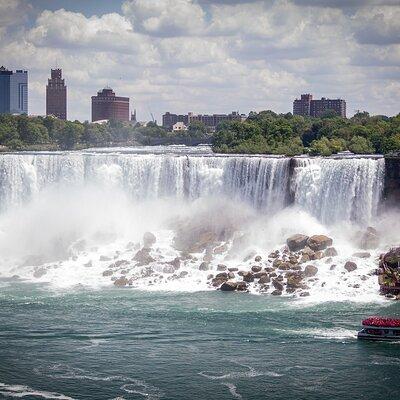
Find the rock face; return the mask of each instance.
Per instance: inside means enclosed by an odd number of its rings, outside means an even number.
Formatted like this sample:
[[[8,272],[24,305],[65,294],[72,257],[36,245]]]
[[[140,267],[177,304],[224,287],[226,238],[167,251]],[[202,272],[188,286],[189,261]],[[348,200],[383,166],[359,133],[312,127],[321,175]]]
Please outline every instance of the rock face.
[[[304,248],[306,245],[309,238],[308,236],[301,234],[295,234],[288,238],[286,242],[289,249],[291,251],[295,252],[300,250]]]
[[[349,261],[347,261],[344,266],[345,269],[349,272],[351,272],[357,269],[357,264],[353,262]]]
[[[151,248],[153,244],[157,243],[156,242],[156,237],[153,233],[149,232],[145,232],[143,236],[143,244],[144,248]]]
[[[312,250],[317,251],[325,250],[328,247],[332,246],[333,242],[334,241],[330,238],[324,235],[313,235],[315,236],[311,236],[307,241],[307,244]]]
[[[379,269],[375,272],[378,276],[378,282],[380,286],[380,290],[381,294],[388,296],[388,295],[395,296],[400,299],[400,247],[396,247],[398,248],[393,248],[388,252],[380,256]]]

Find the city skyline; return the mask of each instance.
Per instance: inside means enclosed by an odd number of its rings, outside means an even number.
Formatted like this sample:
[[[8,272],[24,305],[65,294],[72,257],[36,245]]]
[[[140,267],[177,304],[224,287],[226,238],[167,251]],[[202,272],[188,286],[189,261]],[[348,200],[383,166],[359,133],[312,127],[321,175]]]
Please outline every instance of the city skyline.
[[[51,68],[61,67],[68,81],[69,95],[69,119],[90,120],[90,97],[102,87],[109,86],[119,93],[131,98],[141,120],[150,120],[152,112],[159,122],[166,109],[180,114],[190,109],[202,115],[212,112],[227,113],[238,108],[245,113],[269,109],[283,113],[291,111],[292,101],[301,93],[312,93],[317,97],[346,98],[348,117],[359,109],[376,114],[397,115],[400,98],[400,30],[399,26],[400,6],[392,0],[351,1],[321,0],[313,2],[306,0],[229,2],[216,0],[158,0],[153,3],[137,0],[108,2],[103,0],[82,2],[50,1],[0,0],[0,55],[8,69],[29,69],[29,113],[39,115],[45,114],[45,83]]]

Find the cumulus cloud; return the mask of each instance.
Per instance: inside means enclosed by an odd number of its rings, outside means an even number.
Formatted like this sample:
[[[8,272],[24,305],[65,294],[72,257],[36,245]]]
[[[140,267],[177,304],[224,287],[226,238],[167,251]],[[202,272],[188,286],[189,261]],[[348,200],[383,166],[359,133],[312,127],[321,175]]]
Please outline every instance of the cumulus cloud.
[[[187,34],[189,35],[199,33],[204,27],[204,21],[205,13],[200,5],[192,0],[155,0],[151,1],[145,0],[131,0],[123,3],[122,9],[124,13],[134,24],[137,30],[144,32],[150,35],[161,36],[177,36]]]
[[[24,67],[30,69],[30,111],[37,114],[44,113],[44,89],[49,70],[57,62],[63,68],[69,92],[69,117],[84,120],[90,117],[90,96],[105,85],[110,85],[119,94],[129,96],[141,119],[147,119],[149,108],[160,117],[164,111],[181,112],[193,111],[205,113],[273,109],[278,112],[291,111],[292,100],[305,90],[319,96],[347,98],[349,110],[368,108],[370,112],[392,114],[399,112],[400,94],[398,83],[400,72],[400,49],[399,36],[400,6],[392,0],[267,0],[126,0],[121,8],[109,13],[96,15],[73,8],[73,4],[65,1],[65,7],[56,10],[36,9],[37,15],[32,14],[27,0],[0,0],[0,54],[10,68]],[[380,87],[391,96],[390,101],[382,101]]]

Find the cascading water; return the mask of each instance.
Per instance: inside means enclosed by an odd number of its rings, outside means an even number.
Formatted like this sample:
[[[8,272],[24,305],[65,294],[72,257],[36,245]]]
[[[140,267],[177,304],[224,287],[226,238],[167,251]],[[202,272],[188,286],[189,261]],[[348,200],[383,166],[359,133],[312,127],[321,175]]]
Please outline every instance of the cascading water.
[[[384,159],[360,158],[335,159],[329,158],[296,158],[295,163],[294,174],[292,186],[296,205],[318,218],[322,223],[330,224],[342,221],[349,221],[368,225],[377,213],[383,187],[384,173]]]
[[[358,247],[350,241],[358,229],[374,223],[383,187],[384,159],[366,158],[295,158],[251,156],[216,156],[205,149],[158,149],[156,153],[142,148],[136,151],[93,151],[60,153],[8,154],[0,156],[0,273],[49,282],[57,286],[86,285],[107,285],[124,276],[131,285],[145,289],[202,290],[209,288],[209,273],[216,273],[219,263],[234,268],[247,269],[252,267],[252,254],[263,254],[263,262],[269,263],[266,254],[283,246],[287,237],[293,233],[316,234],[329,234],[335,237],[335,246],[341,251],[335,262],[345,262]],[[322,290],[326,296],[354,295],[354,289],[348,290],[349,282],[357,283],[362,280],[371,293],[376,292],[375,280],[363,278],[374,265],[372,256],[345,285],[338,278],[341,273],[327,268],[324,260],[313,262],[320,268],[319,277],[329,282]],[[142,238],[145,231],[152,231],[158,240],[149,253],[139,262],[136,253],[143,245]],[[177,271],[171,263],[177,256],[181,261]],[[312,290],[317,283],[308,282]]]

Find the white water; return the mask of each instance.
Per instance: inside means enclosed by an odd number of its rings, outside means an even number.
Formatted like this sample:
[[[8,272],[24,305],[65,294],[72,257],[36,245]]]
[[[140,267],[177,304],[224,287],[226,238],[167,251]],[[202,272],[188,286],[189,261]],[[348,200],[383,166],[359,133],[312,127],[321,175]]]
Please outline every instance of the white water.
[[[113,261],[128,260],[128,265],[115,272],[115,277],[125,268],[127,277],[133,279],[133,286],[147,290],[203,290],[208,288],[207,275],[215,272],[219,263],[242,269],[250,268],[254,260],[242,261],[252,251],[263,256],[263,263],[269,252],[284,245],[286,237],[293,233],[330,234],[340,255],[331,262],[339,267],[331,271],[323,260],[315,262],[319,269],[318,282],[310,283],[310,300],[322,300],[354,298],[368,302],[377,292],[376,278],[367,275],[376,265],[377,250],[370,259],[358,261],[359,269],[350,275],[344,275],[342,265],[358,250],[354,234],[364,226],[376,224],[383,182],[384,160],[370,158],[348,159],[295,159],[293,176],[290,181],[290,159],[276,157],[216,156],[203,149],[180,148],[157,149],[156,154],[148,153],[148,149],[134,149],[43,154],[8,154],[0,157],[0,272],[5,276],[17,275],[25,279],[48,282],[57,287],[70,287],[75,285],[110,286],[113,282],[102,274]],[[227,248],[220,254],[213,255],[209,271],[198,271],[204,253],[193,255],[197,258],[185,260],[175,275],[166,271],[169,262],[182,254],[173,246],[173,239],[181,223],[196,231],[212,231]],[[139,245],[145,231],[152,231],[158,239],[150,252],[155,261],[144,267],[134,266],[131,260],[137,250],[130,242]],[[382,248],[400,239],[383,233],[385,239]],[[181,271],[187,272],[187,276],[176,278]],[[353,284],[361,284],[361,288],[353,288]],[[292,196],[295,204],[289,205]],[[385,217],[388,223],[394,219]]]

